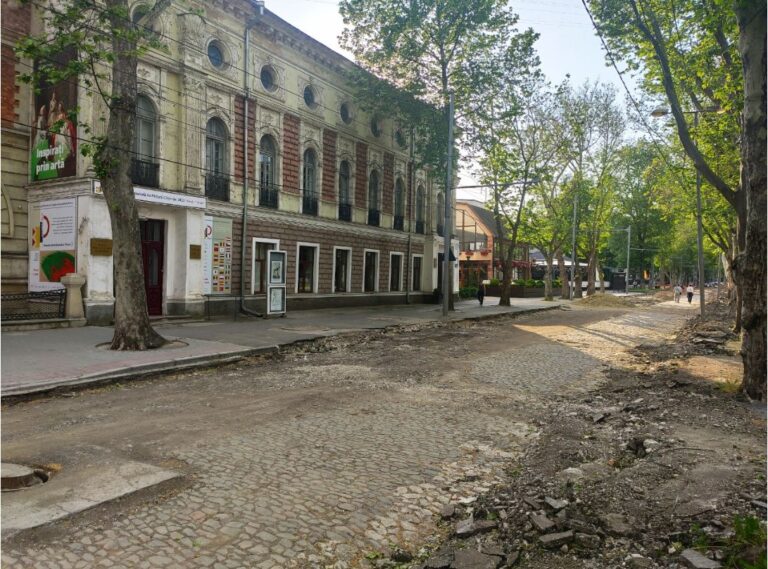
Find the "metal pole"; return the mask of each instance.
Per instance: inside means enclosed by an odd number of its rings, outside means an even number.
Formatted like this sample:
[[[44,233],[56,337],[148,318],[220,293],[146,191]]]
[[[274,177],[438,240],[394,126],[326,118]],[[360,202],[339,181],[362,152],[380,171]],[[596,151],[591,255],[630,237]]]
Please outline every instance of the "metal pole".
[[[451,196],[452,174],[453,119],[454,107],[454,97],[453,93],[449,93],[448,132],[448,142],[446,171],[445,198],[444,249],[443,284],[442,282],[443,295],[442,312],[443,316],[447,316],[450,308],[452,276],[451,272],[452,264],[450,257],[451,249],[452,219],[452,200]]]
[[[576,226],[577,220],[578,198],[578,192],[577,188],[574,188],[573,218],[572,221],[572,256],[570,276],[571,283],[570,292],[571,290],[570,300],[573,300],[575,296],[575,264],[577,263],[576,250]],[[578,286],[582,286],[580,282]]]
[[[629,281],[630,259],[630,255],[631,233],[631,226],[628,226],[627,229],[628,238],[627,247],[627,263],[626,270],[625,289],[625,293],[628,294],[629,286]]]
[[[701,185],[701,174],[697,167],[696,172],[696,188],[697,210],[697,236],[698,258],[698,274],[700,298],[700,314],[703,319],[705,315],[705,300],[704,277],[703,235],[702,218]],[[698,126],[699,111],[694,111],[694,129]]]

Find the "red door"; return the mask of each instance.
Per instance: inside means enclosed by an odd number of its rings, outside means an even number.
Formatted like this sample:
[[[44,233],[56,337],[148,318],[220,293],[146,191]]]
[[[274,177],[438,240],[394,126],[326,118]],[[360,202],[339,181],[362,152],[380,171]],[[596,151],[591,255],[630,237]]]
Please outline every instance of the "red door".
[[[163,288],[164,252],[164,230],[165,222],[161,220],[142,220],[140,224],[145,288],[146,292],[148,312],[150,316],[162,315]]]

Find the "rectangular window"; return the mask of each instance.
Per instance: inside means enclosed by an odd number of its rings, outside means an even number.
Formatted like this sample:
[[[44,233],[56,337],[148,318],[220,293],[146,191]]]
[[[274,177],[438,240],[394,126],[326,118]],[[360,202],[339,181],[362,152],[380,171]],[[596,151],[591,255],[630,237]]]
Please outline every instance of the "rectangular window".
[[[402,284],[402,254],[394,253],[390,255],[390,292],[397,292],[401,290]]]
[[[364,260],[364,292],[376,292],[378,288],[378,252],[366,250]]]
[[[253,238],[253,261],[252,284],[252,294],[265,294],[267,291],[267,261],[268,251],[279,249],[279,240]]]
[[[421,291],[421,282],[422,260],[422,256],[413,256],[412,271],[412,291]]]
[[[350,286],[351,266],[350,259],[352,250],[343,248],[335,248],[334,257],[334,292],[339,293],[349,292],[351,290]]]
[[[300,245],[298,246],[297,265],[297,293],[312,293],[316,292],[318,249],[317,245]]]

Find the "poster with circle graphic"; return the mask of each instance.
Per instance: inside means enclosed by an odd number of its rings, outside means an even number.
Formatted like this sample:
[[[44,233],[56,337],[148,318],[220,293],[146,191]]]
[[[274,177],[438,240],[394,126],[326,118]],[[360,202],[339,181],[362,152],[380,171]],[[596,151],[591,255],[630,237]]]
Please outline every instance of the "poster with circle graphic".
[[[63,288],[60,281],[63,276],[76,272],[76,240],[77,214],[76,199],[67,199],[46,201],[30,206],[30,250],[28,287],[30,291],[45,291]]]

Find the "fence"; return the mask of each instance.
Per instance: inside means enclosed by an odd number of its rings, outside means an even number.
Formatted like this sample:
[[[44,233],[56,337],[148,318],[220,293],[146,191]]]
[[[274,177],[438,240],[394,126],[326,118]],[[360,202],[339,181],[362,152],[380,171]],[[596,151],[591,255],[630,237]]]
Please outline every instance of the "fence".
[[[0,297],[0,316],[3,321],[12,321],[65,318],[65,309],[66,289],[52,291],[5,294]]]

